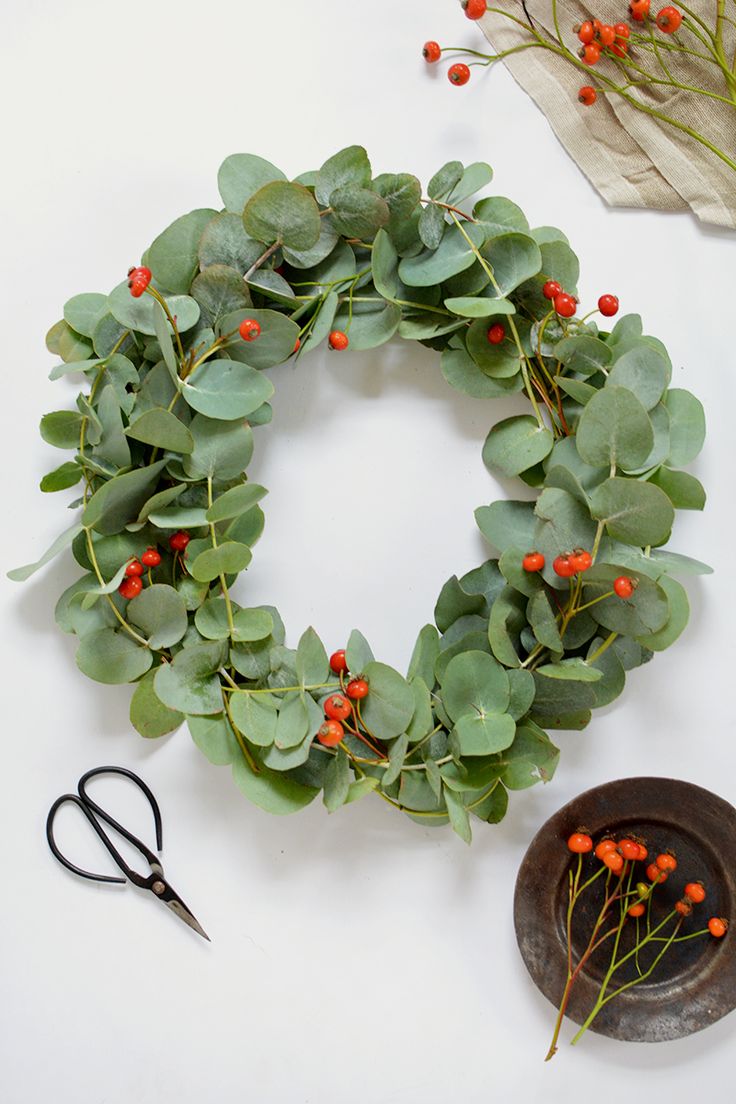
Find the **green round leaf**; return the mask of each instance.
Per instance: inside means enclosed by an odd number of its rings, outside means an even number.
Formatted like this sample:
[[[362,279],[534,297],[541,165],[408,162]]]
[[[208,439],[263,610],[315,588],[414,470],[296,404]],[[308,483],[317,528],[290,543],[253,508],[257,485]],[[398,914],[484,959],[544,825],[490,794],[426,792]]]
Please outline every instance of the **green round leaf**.
[[[483,461],[489,469],[498,471],[507,476],[517,475],[544,459],[552,450],[554,439],[550,430],[545,427],[540,427],[536,419],[530,415],[520,415],[503,420],[491,428],[483,447]]]
[[[135,626],[139,627],[148,638],[149,646],[155,650],[168,647],[179,642],[186,632],[188,625],[187,613],[184,601],[180,595],[172,586],[157,583],[147,587],[128,603],[128,618]]]
[[[255,410],[275,393],[273,384],[255,369],[235,361],[223,358],[205,362],[182,385],[182,393],[189,406],[208,417],[226,421],[241,419]]]
[[[583,461],[594,467],[614,464],[625,469],[634,469],[643,463],[651,452],[654,442],[654,435],[651,423],[642,404],[634,394],[624,387],[607,386],[588,402],[580,418],[576,439],[577,449]]]
[[[195,715],[207,715],[220,713],[223,707],[221,686],[218,671],[226,656],[226,652],[221,643],[207,643],[186,646],[174,658],[172,663],[163,665],[157,670],[154,681],[154,689],[161,702],[173,710]]]
[[[77,665],[84,674],[98,682],[109,684],[121,684],[134,681],[141,677],[151,666],[153,659],[151,650],[140,645],[124,631],[110,628],[104,628],[83,636],[76,654]]]
[[[151,670],[137,683],[130,705],[130,719],[133,726],[143,738],[158,738],[179,728],[185,719],[183,714],[166,706],[158,699],[153,686],[155,671]]]
[[[486,714],[503,714],[508,707],[510,694],[508,677],[505,670],[492,656],[480,651],[469,651],[456,656],[449,663],[442,682],[442,698],[449,717],[455,721],[464,716],[469,715],[479,718]]]
[[[369,694],[360,704],[361,712],[367,726],[380,740],[390,740],[404,732],[412,717],[415,706],[414,694],[410,686],[400,674],[390,667],[377,661],[369,661],[363,668],[362,672],[369,685]]]
[[[147,253],[147,263],[151,270],[155,281],[170,292],[186,295],[199,266],[199,243],[205,227],[217,213],[211,209],[197,209],[177,219],[154,240]]]
[[[275,181],[285,181],[286,177],[281,171],[268,161],[255,155],[244,153],[229,155],[222,164],[218,173],[218,187],[224,204],[228,211],[240,215],[249,199],[266,184]]]
[[[310,192],[301,185],[282,181],[276,181],[263,186],[248,200],[243,213],[244,228],[251,237],[268,244],[277,242],[292,249],[302,250],[312,248],[320,238],[320,220],[319,209]]]

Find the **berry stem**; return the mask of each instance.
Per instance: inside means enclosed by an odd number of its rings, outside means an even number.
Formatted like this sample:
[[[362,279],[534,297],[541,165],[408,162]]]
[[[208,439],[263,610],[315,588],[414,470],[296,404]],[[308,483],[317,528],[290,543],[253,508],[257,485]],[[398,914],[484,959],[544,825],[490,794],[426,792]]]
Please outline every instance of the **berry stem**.
[[[593,654],[586,661],[587,665],[592,665],[610,646],[619,635],[616,631],[612,631],[606,639]]]
[[[107,600],[116,618],[131,637],[144,647],[149,648],[149,644],[147,640],[136,632],[119,611],[111,595],[107,594],[104,596]],[[97,560],[91,535],[91,530],[85,527],[86,542],[88,554],[96,576],[101,587],[105,586],[107,581],[103,577]]]
[[[184,366],[185,356],[180,335],[174,318],[164,297],[149,283],[145,289],[145,293],[153,297],[159,304],[162,308],[168,321],[172,328],[176,343],[181,366]]]
[[[230,638],[234,639],[235,630],[232,606],[224,572],[218,575],[221,590],[225,603],[226,613]],[[213,478],[210,474],[207,479],[207,498],[208,508],[211,508],[213,504]],[[209,526],[212,546],[215,551],[218,547],[216,528],[215,523],[210,523]]]

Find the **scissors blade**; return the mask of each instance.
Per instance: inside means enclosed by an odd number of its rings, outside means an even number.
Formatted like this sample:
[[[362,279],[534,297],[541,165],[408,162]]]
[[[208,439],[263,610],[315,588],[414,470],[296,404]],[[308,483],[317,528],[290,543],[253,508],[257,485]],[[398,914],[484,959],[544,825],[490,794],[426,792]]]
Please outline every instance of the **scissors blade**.
[[[148,888],[186,924],[205,939],[211,941],[209,937],[192,913],[173,888],[163,876],[159,877],[154,875],[149,881]]]

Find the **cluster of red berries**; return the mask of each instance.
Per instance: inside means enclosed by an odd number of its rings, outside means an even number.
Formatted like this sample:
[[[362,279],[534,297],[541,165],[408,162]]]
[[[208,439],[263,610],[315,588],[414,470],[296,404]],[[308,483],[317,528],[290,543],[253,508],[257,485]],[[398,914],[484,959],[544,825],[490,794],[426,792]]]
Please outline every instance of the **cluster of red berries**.
[[[570,294],[564,291],[559,282],[550,279],[545,282],[542,288],[543,296],[552,302],[555,312],[560,316],[566,318],[574,317],[577,309],[578,300]],[[600,296],[598,300],[598,310],[606,317],[613,317],[619,311],[619,299],[614,295],[607,293]]]
[[[587,65],[594,66],[607,49],[616,58],[625,58],[628,54],[631,29],[628,23],[620,22],[613,25],[604,24],[599,19],[592,19],[575,26],[574,30],[582,45],[579,51],[579,56]],[[675,7],[667,5],[658,12],[655,22],[660,31],[666,34],[672,34],[678,30],[683,20],[681,12]],[[650,13],[650,0],[632,0],[629,4],[629,12],[632,19],[637,22],[646,22]],[[592,106],[597,100],[597,90],[588,84],[579,88],[578,99],[584,106]]]
[[[118,589],[122,597],[130,600],[140,594],[143,586],[141,577],[144,573],[145,569],[158,566],[161,562],[161,555],[155,547],[148,547],[139,559],[135,558],[128,563],[125,569],[125,577]]]
[[[552,565],[554,571],[560,578],[571,578],[588,570],[592,566],[593,561],[591,553],[584,549],[578,548],[571,552],[562,553],[555,558]],[[535,550],[526,553],[522,560],[522,568],[529,573],[536,573],[543,570],[546,562],[544,555]],[[636,580],[626,576],[620,576],[614,580],[613,587],[614,592],[618,597],[626,599],[631,597],[638,584]]]
[[[579,829],[568,838],[567,847],[574,854],[582,855],[591,852],[615,875],[623,876],[627,863],[644,862],[649,858],[649,852],[643,841],[635,837],[624,837],[618,840],[607,835],[594,846],[593,839],[585,829]],[[671,851],[665,851],[656,855],[646,868],[646,876],[653,885],[662,884],[677,868],[677,858]],[[685,885],[682,898],[676,902],[674,908],[682,916],[690,915],[694,904],[701,904],[706,899],[706,889],[701,881],[693,881]],[[708,929],[715,938],[723,937],[728,927],[728,920],[713,916],[708,922]],[[643,915],[645,911],[644,900],[639,900],[628,907],[628,915],[635,918]],[[650,896],[652,888],[643,882],[638,882],[637,889],[638,896],[645,899]]]
[[[317,740],[326,747],[333,747],[339,745],[343,739],[345,734],[343,723],[354,714],[355,707],[353,703],[358,702],[369,694],[369,686],[364,678],[351,678],[345,687],[345,693],[337,692],[330,695],[324,702],[325,721],[317,731]],[[341,683],[348,669],[345,650],[338,650],[331,656],[329,661],[331,670],[340,676]]]
[[[128,286],[132,296],[137,298],[141,296],[151,282],[152,274],[151,270],[145,266],[139,266],[137,267],[131,267],[128,272]]]

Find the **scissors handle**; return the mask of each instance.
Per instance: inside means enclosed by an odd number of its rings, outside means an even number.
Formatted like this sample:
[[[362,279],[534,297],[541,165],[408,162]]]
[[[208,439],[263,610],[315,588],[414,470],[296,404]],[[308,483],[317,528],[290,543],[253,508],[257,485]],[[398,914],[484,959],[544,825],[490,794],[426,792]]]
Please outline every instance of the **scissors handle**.
[[[162,849],[162,822],[158,804],[152,792],[143,780],[126,768],[111,766],[102,766],[86,772],[78,781],[78,795],[66,794],[56,799],[49,812],[46,825],[47,841],[52,852],[60,863],[78,876],[100,882],[124,883],[127,879],[139,886],[147,888],[152,875],[143,876],[129,866],[100,824],[100,820],[115,830],[144,856],[155,873],[160,874],[162,870],[159,857],[100,806],[89,797],[86,791],[86,784],[91,778],[105,774],[117,774],[132,780],[144,794],[149,802],[154,818],[157,851]],[[63,855],[55,841],[53,829],[56,815],[60,807],[70,802],[80,808],[118,867],[127,876],[123,878],[89,872],[73,864]]]

